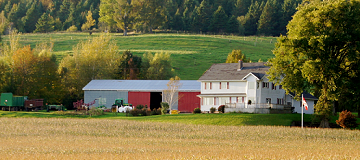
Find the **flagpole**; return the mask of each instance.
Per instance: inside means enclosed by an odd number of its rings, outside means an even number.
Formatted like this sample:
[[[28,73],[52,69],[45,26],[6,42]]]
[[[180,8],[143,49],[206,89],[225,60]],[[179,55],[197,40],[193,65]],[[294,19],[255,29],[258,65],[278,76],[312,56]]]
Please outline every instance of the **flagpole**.
[[[303,95],[302,93],[301,103],[301,107],[302,111],[301,116],[301,128],[303,128],[303,107],[304,109],[303,104]]]

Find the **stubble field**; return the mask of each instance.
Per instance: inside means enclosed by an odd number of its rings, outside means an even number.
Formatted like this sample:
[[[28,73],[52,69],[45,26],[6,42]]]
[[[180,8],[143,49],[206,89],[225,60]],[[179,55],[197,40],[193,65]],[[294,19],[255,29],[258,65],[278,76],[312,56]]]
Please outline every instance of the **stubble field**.
[[[144,122],[124,120],[94,119],[51,118],[0,118],[0,159],[360,159],[360,132],[356,130],[331,129],[297,128],[270,126],[227,126],[195,125],[172,123]]]

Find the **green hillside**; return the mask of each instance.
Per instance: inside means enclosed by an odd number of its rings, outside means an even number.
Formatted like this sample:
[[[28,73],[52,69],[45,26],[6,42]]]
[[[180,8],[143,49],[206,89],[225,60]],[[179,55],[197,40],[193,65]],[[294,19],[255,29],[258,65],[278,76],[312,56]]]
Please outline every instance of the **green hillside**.
[[[172,34],[161,33],[163,34],[156,34],[134,35],[125,37],[120,34],[112,34],[113,39],[117,44],[120,51],[129,50],[136,55],[141,55],[147,52],[166,52],[171,54],[172,61],[172,65],[177,75],[182,79],[197,80],[213,63],[224,63],[228,54],[234,49],[240,49],[247,57],[256,62],[260,59],[266,61],[273,56],[272,52],[277,37],[253,37],[233,36],[211,35]],[[57,56],[59,61],[68,54],[71,54],[73,47],[80,41],[87,40],[94,36],[97,36],[101,33],[96,33],[91,36],[87,33],[52,33],[50,34],[25,34],[20,36],[20,43],[23,45],[31,45],[32,48],[42,42],[48,42],[50,41],[54,43],[53,51]],[[8,40],[8,36],[4,36],[4,41]]]

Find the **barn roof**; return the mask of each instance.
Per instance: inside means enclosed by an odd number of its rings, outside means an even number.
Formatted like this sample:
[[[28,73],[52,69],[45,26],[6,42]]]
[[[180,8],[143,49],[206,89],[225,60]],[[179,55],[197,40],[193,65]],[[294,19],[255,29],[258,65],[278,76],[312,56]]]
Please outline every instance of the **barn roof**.
[[[253,75],[257,77],[255,78],[261,79],[266,73],[266,71],[268,71],[270,67],[266,66],[265,67],[265,62],[258,62],[256,63],[243,63],[243,67],[240,71],[239,68],[239,63],[227,63],[213,64],[199,79],[199,81],[214,80],[241,80],[251,73]]]
[[[170,80],[92,80],[82,89],[85,91],[98,91],[102,90],[115,91],[141,91],[156,92],[160,92],[166,89],[167,89],[167,84]],[[201,83],[195,80],[180,80],[181,86],[178,91],[191,91],[200,92],[201,88]]]

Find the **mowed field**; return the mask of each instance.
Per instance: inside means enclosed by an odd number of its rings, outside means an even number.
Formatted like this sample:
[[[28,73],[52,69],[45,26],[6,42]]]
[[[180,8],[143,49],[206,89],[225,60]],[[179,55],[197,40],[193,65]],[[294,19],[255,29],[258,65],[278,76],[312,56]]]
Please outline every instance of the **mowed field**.
[[[119,33],[117,34],[112,33],[112,38],[119,48],[119,54],[126,50],[130,50],[135,55],[141,56],[145,53],[149,52],[153,53],[162,52],[171,54],[172,66],[175,70],[175,72],[181,79],[196,80],[214,63],[224,63],[228,54],[234,49],[240,49],[249,58],[256,63],[260,59],[266,61],[273,57],[272,51],[275,47],[276,37],[252,37],[234,36],[212,35],[200,35],[168,33],[155,34],[133,35],[125,37]],[[59,62],[65,56],[72,53],[73,47],[81,41],[85,41],[90,39],[93,37],[98,36],[103,33],[95,33],[91,36],[87,33],[51,33],[47,34],[24,34],[20,36],[20,43],[23,45],[29,45],[33,47],[42,42],[54,42],[53,53],[57,55],[57,61]],[[4,42],[8,41],[8,36],[3,36]]]
[[[198,125],[174,123],[147,122],[113,119],[44,118],[12,118],[2,117],[0,121],[0,159],[360,159],[359,151],[360,134],[358,130],[300,128],[293,128],[281,126],[228,126]]]

